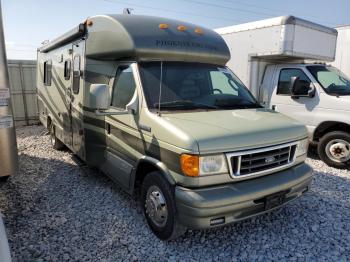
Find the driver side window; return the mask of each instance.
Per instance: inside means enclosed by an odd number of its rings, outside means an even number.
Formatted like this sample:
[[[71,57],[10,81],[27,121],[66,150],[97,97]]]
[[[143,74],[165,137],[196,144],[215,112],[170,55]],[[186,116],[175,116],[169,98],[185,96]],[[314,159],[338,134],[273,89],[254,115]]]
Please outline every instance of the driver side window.
[[[115,79],[113,84],[112,97],[111,106],[114,107],[121,109],[125,109],[127,104],[130,102],[134,94],[136,88],[136,84],[134,78],[131,66],[122,66],[118,68]]]
[[[278,82],[277,95],[284,95],[291,96],[291,92],[290,88],[291,78],[294,77],[298,77],[301,84],[300,93],[304,94],[305,93],[307,94],[311,84],[311,81],[305,73],[300,69],[295,69],[291,68],[289,69],[282,69],[280,72],[279,80]]]

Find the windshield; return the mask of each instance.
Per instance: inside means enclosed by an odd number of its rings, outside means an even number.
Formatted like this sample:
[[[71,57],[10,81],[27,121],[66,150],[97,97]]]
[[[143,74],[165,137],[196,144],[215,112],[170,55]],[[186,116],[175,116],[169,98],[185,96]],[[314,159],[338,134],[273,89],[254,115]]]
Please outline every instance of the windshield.
[[[140,63],[140,70],[143,87],[149,110],[150,109],[166,111],[183,110],[196,110],[200,109],[211,110],[222,110],[252,108],[259,108],[261,107],[239,79],[230,71],[225,67],[213,65],[196,63],[174,62],[148,62],[146,63]]]
[[[323,66],[319,65],[321,66],[308,66],[307,68],[313,76],[320,84],[328,94],[337,95],[341,96],[342,95],[350,95],[350,80],[339,70],[333,67],[327,66]]]

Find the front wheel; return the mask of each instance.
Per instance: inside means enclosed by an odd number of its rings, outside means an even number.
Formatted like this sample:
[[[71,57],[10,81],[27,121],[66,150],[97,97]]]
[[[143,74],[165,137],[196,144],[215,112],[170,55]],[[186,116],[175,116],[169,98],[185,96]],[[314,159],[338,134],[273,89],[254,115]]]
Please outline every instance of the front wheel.
[[[350,165],[350,134],[342,131],[335,131],[327,134],[322,137],[318,145],[318,152],[319,156],[327,165],[338,168],[348,168]]]
[[[145,216],[148,224],[153,233],[159,238],[163,240],[169,240],[174,239],[186,232],[186,228],[179,224],[176,215],[176,210],[173,187],[165,180],[160,172],[153,172],[146,175],[142,185],[141,198]]]

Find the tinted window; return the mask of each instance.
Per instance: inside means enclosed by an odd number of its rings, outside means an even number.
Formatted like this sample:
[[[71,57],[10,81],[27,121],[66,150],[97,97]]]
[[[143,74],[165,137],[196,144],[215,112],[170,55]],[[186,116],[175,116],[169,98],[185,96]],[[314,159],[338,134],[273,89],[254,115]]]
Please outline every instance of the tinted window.
[[[51,86],[52,70],[52,62],[53,61],[49,60],[45,62],[44,63],[44,85],[49,86]]]
[[[322,65],[318,66],[308,66],[307,68],[309,71],[314,77],[321,85],[328,94],[337,95],[350,95],[350,79],[340,71],[337,69],[333,67],[325,66],[320,66]]]
[[[80,81],[80,57],[81,56],[77,55],[74,57],[73,66],[73,82],[72,86],[73,88],[73,92],[74,94],[78,94],[79,93]]]
[[[120,67],[117,71],[116,77],[113,84],[113,88],[112,101],[111,105],[114,107],[118,108],[125,109],[126,105],[130,102],[133,96],[135,91],[136,85],[133,75],[132,68],[129,66],[122,66],[124,67]]]
[[[280,73],[278,85],[277,94],[280,95],[291,95],[290,87],[290,83],[291,77],[298,77],[301,85],[302,87],[300,91],[302,92],[303,90],[307,93],[310,87],[311,81],[303,71],[299,69],[282,69]]]
[[[217,109],[231,109],[254,108],[260,107],[256,101],[240,80],[230,71],[225,67],[209,64],[176,62],[149,62],[147,63],[140,63],[141,78],[147,102],[148,108],[158,110],[159,108],[165,110],[180,110]],[[160,83],[161,85],[161,93],[160,90]]]

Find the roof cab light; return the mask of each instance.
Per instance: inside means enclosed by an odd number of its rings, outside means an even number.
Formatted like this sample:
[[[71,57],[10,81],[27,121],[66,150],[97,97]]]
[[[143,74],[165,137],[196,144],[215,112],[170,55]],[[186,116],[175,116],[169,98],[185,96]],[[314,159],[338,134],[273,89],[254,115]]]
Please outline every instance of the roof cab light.
[[[202,29],[200,28],[195,28],[195,33],[202,35],[203,33]]]
[[[180,25],[176,28],[180,31],[185,31],[187,29],[186,26],[182,25]]]
[[[169,28],[168,24],[162,23],[160,25],[159,23],[159,28],[162,29],[168,29]]]

